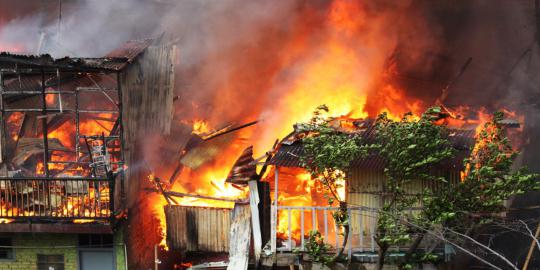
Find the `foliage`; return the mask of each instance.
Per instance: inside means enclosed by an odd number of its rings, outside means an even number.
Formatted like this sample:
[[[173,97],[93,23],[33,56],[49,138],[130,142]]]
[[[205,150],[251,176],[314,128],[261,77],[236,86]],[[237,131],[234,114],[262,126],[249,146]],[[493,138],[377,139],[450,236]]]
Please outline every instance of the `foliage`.
[[[384,172],[388,179],[388,187],[393,191],[399,192],[402,185],[412,181],[425,180],[446,181],[441,177],[437,177],[430,173],[433,166],[439,164],[443,161],[453,156],[453,150],[447,136],[448,132],[446,127],[436,125],[432,122],[436,119],[434,115],[441,112],[439,107],[433,107],[428,110],[416,121],[409,112],[399,121],[394,121],[388,118],[386,113],[381,114],[377,120],[377,139],[379,143],[379,154],[386,159],[386,164]]]
[[[448,140],[447,129],[443,126],[434,125],[433,121],[437,120],[436,115],[440,114],[440,108],[434,107],[426,111],[419,119],[415,119],[411,114],[407,114],[399,121],[390,120],[385,113],[381,114],[377,120],[377,132],[378,152],[386,161],[384,172],[387,179],[386,186],[388,193],[385,199],[385,203],[380,212],[377,224],[377,243],[384,250],[391,246],[411,241],[410,228],[400,220],[402,219],[415,220],[416,217],[406,214],[411,207],[418,203],[421,196],[413,196],[405,193],[404,189],[408,183],[415,181],[433,181],[446,182],[444,178],[436,176],[432,173],[432,168],[453,156],[453,148]]]
[[[329,111],[327,106],[321,105],[314,111],[313,116],[309,122],[297,125],[300,132],[306,133],[306,137],[303,140],[304,153],[301,157],[301,162],[304,168],[306,168],[313,178],[318,179],[326,188],[335,200],[341,201],[345,198],[339,198],[336,190],[341,187],[342,181],[345,177],[348,170],[350,162],[360,157],[367,155],[367,148],[360,143],[360,137],[356,134],[347,134],[339,131],[329,126],[329,120],[322,116]]]
[[[328,264],[332,258],[326,254],[328,253],[330,246],[324,242],[324,238],[319,231],[315,230],[309,232],[309,236],[305,244],[305,248],[313,260],[315,262],[319,262],[324,264]]]
[[[513,195],[522,194],[527,191],[539,189],[538,175],[530,173],[524,167],[513,172],[512,164],[518,152],[512,149],[504,127],[500,122],[504,117],[504,113],[498,112],[493,115],[492,120],[485,123],[477,136],[475,147],[472,149],[470,157],[464,160],[464,169],[461,182],[449,189],[437,190],[425,197],[424,202],[425,207],[424,214],[429,221],[446,224],[446,226],[467,227],[471,225],[464,221],[485,223],[489,221],[490,214],[502,211],[504,207],[503,202]],[[455,224],[450,224],[451,221],[456,221]],[[472,216],[477,217],[471,221]]]
[[[349,230],[349,218],[345,198],[340,198],[338,190],[344,187],[347,172],[352,161],[358,158],[367,156],[368,151],[368,147],[362,144],[359,136],[354,133],[349,134],[336,130],[328,124],[334,119],[328,119],[323,116],[330,110],[327,106],[321,105],[315,110],[311,119],[308,123],[303,123],[297,125],[299,131],[305,134],[303,141],[304,153],[301,157],[301,162],[303,166],[325,189],[328,202],[331,206],[336,200],[339,204],[339,209],[333,213],[333,217],[337,225],[344,229],[343,243],[334,260],[340,257],[343,252],[347,242]]]
[[[304,154],[301,158],[302,165],[328,190],[330,205],[335,200],[339,201],[341,210],[333,213],[337,224],[346,228],[348,233],[349,218],[346,211],[346,203],[336,193],[349,169],[349,165],[354,159],[367,157],[368,153],[375,151],[385,160],[384,173],[386,177],[384,200],[384,205],[379,211],[377,225],[376,240],[379,247],[379,268],[382,268],[386,251],[392,246],[410,242],[413,234],[417,234],[414,243],[421,243],[425,231],[417,228],[428,229],[438,227],[456,230],[472,227],[489,221],[490,214],[503,210],[503,202],[513,195],[540,189],[538,175],[529,173],[526,169],[512,170],[512,165],[517,153],[512,149],[501,121],[505,115],[495,112],[493,119],[483,125],[482,130],[478,133],[475,146],[469,158],[465,159],[462,181],[457,183],[448,183],[446,179],[435,172],[434,168],[453,157],[455,151],[450,142],[448,128],[435,124],[442,111],[439,107],[429,108],[419,119],[408,114],[398,121],[391,120],[384,112],[376,119],[376,144],[370,145],[363,141],[357,133],[347,133],[338,131],[329,125],[331,119],[322,117],[329,109],[325,106],[319,106],[308,123],[298,125],[300,131],[304,132],[306,136],[303,140]],[[410,269],[414,263],[434,261],[440,259],[434,254],[417,254],[413,243],[407,254],[401,269]],[[407,185],[417,181],[436,183],[445,187],[433,190],[428,188],[415,195],[405,193]],[[310,236],[310,253],[322,254],[326,247],[320,234],[313,232]],[[423,205],[422,209],[413,214],[408,210],[412,207]]]

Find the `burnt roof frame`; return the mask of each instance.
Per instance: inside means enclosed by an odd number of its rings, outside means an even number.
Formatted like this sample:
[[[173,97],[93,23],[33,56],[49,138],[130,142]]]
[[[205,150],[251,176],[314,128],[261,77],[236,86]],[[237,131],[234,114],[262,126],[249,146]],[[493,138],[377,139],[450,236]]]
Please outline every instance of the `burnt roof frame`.
[[[54,74],[58,72],[71,72],[94,73],[115,73],[122,70],[130,63],[130,59],[123,57],[84,58],[73,58],[67,57],[59,59],[54,59],[48,55],[36,56],[12,55],[13,54],[0,53],[0,64],[1,72],[5,74],[12,75],[34,74],[35,75],[43,73],[48,74]]]

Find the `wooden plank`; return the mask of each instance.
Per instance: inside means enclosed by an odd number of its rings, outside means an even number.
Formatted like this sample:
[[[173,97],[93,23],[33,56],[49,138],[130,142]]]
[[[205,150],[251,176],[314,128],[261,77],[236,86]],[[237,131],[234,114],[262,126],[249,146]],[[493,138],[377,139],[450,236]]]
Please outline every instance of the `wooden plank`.
[[[349,232],[347,240],[348,244],[348,260],[350,261],[352,257],[352,248],[353,243],[351,242],[353,241],[352,234],[353,236],[352,226],[350,226],[351,222],[349,222]],[[351,209],[347,209],[348,213],[349,221],[351,221],[352,214],[352,210]]]
[[[250,223],[251,215],[250,206],[236,204],[233,211],[233,217],[231,225],[230,237],[229,260],[228,270],[245,270],[248,268],[249,254],[251,235],[251,228]]]
[[[276,236],[277,220],[276,222],[277,212],[277,206],[273,205],[271,205],[271,237],[270,235],[271,249],[272,253],[275,253],[276,251],[276,240],[277,240]]]
[[[364,234],[363,221],[363,213],[361,209],[359,211],[359,228],[360,252],[364,252]]]
[[[301,209],[301,236],[300,234],[301,240],[301,246],[300,248],[303,252],[305,244],[304,242],[305,234],[304,228],[305,226],[304,222],[305,224],[304,218],[305,220],[304,213],[304,209]]]
[[[323,211],[324,217],[324,237],[325,241],[328,241],[328,209],[326,208],[325,207]]]
[[[292,210],[291,208],[287,208],[288,214],[288,250],[291,251],[292,251],[292,237],[293,239],[292,232]]]
[[[271,207],[271,234],[270,238],[271,242],[271,250],[274,255],[276,253],[277,239],[277,231],[278,199],[278,192],[279,172],[279,168],[275,168],[274,171],[274,201],[272,206]]]
[[[317,222],[316,215],[317,217],[316,208],[314,207],[312,207],[312,228],[311,230],[313,231],[318,230]]]
[[[259,216],[259,207],[258,209],[259,200],[258,185],[256,180],[252,180],[248,182],[250,194],[249,193],[251,211],[252,225],[253,238],[254,248],[255,266],[257,267],[259,265],[259,261],[262,247],[262,240],[260,223]]]

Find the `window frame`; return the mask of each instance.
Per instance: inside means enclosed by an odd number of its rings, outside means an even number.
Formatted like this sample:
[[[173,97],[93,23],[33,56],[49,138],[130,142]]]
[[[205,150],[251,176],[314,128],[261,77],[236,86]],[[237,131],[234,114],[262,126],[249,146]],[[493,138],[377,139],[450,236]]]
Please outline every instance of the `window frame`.
[[[11,258],[1,258],[0,256],[0,262],[12,262],[16,260],[16,253],[13,243],[13,237],[2,235],[1,237],[0,235],[0,239],[4,238],[5,239],[9,239],[9,240],[11,244]],[[10,249],[8,248],[0,248],[0,250],[3,249]],[[1,247],[1,243],[0,245]]]
[[[37,270],[41,270],[40,269],[41,264],[60,264],[60,262],[42,262],[39,260],[40,256],[61,256],[62,258],[62,263],[61,261],[62,266],[62,270],[66,270],[65,255],[64,253],[58,254],[47,254],[37,253],[36,256],[36,264]],[[60,270],[59,268],[58,270]]]

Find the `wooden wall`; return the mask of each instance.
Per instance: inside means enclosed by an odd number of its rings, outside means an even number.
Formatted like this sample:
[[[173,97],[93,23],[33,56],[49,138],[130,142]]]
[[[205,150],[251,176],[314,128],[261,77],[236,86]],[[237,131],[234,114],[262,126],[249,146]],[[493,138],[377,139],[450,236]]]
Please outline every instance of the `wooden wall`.
[[[167,229],[167,243],[170,248],[185,251],[212,252],[228,252],[229,248],[229,238],[231,223],[231,217],[232,209],[214,208],[166,205],[165,210]]]
[[[136,175],[145,154],[141,149],[145,143],[152,143],[144,139],[152,135],[169,135],[174,111],[173,105],[174,83],[174,71],[175,47],[160,45],[154,45],[148,47],[141,55],[120,74],[120,83],[122,99],[122,117],[124,152],[126,164],[131,168],[126,172],[127,184],[127,207],[132,206],[137,199],[137,195],[140,189],[139,181],[145,181],[144,176]]]
[[[127,246],[129,269],[146,269],[153,268],[154,263],[154,245],[158,244],[161,240],[160,222],[155,213],[155,204],[160,201],[159,194],[146,192],[145,188],[153,187],[147,177],[150,172],[145,160],[147,146],[158,147],[149,138],[162,136],[170,133],[173,114],[174,68],[175,51],[174,47],[159,45],[151,45],[119,74],[123,135],[122,147],[127,169],[125,173],[125,193],[126,199],[121,207],[128,210],[128,220],[122,227]]]

